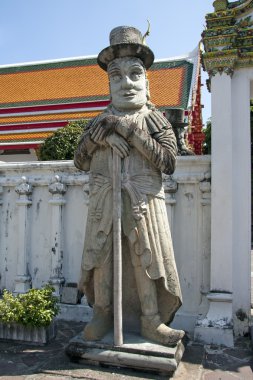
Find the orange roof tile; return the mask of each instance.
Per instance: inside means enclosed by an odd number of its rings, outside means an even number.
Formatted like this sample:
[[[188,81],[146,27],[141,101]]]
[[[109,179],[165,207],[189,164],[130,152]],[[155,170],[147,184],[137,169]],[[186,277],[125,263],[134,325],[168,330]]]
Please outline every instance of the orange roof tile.
[[[0,66],[0,132],[2,124],[3,130],[9,132],[0,136],[0,144],[9,141],[27,141],[43,139],[53,133],[35,131],[40,128],[39,123],[47,123],[49,128],[54,128],[53,122],[58,121],[62,123],[81,118],[92,118],[101,112],[108,103],[110,98],[107,74],[97,66],[95,58],[82,58],[71,60],[7,66]],[[194,64],[186,59],[168,60],[154,62],[148,73],[148,78],[150,83],[151,101],[161,110],[171,107],[178,107],[186,109],[191,95],[190,91],[194,80]],[[32,122],[34,131],[27,134],[27,129]],[[12,133],[8,129],[8,125]]]
[[[0,89],[1,87],[0,103],[12,103],[31,102],[43,100],[65,99],[81,97],[101,96],[108,95],[109,91],[107,75],[96,65],[91,66],[75,67],[57,69],[41,70],[0,75]]]
[[[180,67],[178,68],[167,69],[157,70],[152,70],[149,74],[151,101],[158,107],[168,106],[173,107],[180,105],[182,96],[183,82],[185,74],[185,67]]]
[[[0,142],[4,142],[12,140],[19,140],[36,139],[41,139],[43,140],[53,134],[53,132],[47,132],[43,133],[32,133],[20,134],[16,134],[0,135]]]

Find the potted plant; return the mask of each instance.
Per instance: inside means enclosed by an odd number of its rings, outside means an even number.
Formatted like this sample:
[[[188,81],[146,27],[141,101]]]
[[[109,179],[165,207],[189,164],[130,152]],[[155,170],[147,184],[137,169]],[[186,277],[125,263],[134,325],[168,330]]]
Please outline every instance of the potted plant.
[[[0,301],[0,339],[10,340],[25,341],[40,344],[44,344],[56,336],[56,327],[54,321],[54,317],[59,313],[58,299],[53,294],[54,288],[47,284],[43,289],[30,289],[27,293],[14,296],[11,292],[4,290],[2,298]]]

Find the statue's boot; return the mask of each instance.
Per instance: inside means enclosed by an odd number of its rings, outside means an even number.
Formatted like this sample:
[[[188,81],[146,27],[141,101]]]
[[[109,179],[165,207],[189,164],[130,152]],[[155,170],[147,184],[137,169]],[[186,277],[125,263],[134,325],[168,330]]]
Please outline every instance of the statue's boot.
[[[168,345],[176,345],[183,337],[185,333],[181,330],[172,329],[161,322],[159,315],[145,316],[141,316],[141,335],[146,338],[161,344]]]
[[[105,262],[102,268],[94,268],[94,287],[95,303],[93,307],[93,317],[91,321],[87,324],[84,330],[84,339],[94,341],[102,339],[111,329],[113,326],[112,298],[112,264],[110,261],[106,263]]]
[[[100,340],[110,331],[113,326],[113,317],[111,308],[102,308],[98,306],[94,306],[93,311],[93,317],[91,321],[87,324],[84,330],[84,337],[86,340],[95,341]]]
[[[166,345],[175,345],[178,341],[182,339],[185,333],[181,330],[176,330],[169,327],[164,324],[161,320],[158,312],[157,293],[155,281],[149,278],[141,266],[137,266],[135,269],[136,280],[141,306],[142,312],[143,314],[141,318],[141,335],[146,338],[158,343]]]

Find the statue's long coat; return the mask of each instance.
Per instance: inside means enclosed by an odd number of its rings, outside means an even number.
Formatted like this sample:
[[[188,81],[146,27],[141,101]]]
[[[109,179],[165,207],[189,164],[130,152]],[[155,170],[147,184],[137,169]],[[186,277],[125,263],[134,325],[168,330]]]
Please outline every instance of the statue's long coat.
[[[140,112],[126,117],[136,123],[136,127],[131,137],[130,142],[131,147],[129,156],[122,161],[122,227],[124,238],[128,243],[123,246],[125,252],[127,244],[136,252],[132,256],[132,264],[136,265],[133,258],[139,256],[143,269],[148,277],[155,281],[157,288],[159,312],[163,322],[170,322],[181,303],[181,292],[175,263],[172,243],[164,199],[164,193],[162,185],[162,172],[169,174],[174,173],[177,148],[175,137],[170,124],[164,116],[154,108],[150,109],[145,108],[145,112]],[[93,304],[93,269],[101,267],[112,253],[112,149],[108,146],[100,146],[93,143],[90,137],[90,132],[106,114],[114,114],[113,108],[109,106],[104,113],[91,121],[81,138],[75,156],[75,165],[82,170],[90,170],[90,199],[82,263],[82,277],[86,279],[85,290],[89,302]],[[134,305],[135,301],[131,297],[126,303]],[[131,281],[127,279],[127,288],[131,287]],[[132,268],[128,273],[135,273]],[[124,254],[129,257],[129,251]]]

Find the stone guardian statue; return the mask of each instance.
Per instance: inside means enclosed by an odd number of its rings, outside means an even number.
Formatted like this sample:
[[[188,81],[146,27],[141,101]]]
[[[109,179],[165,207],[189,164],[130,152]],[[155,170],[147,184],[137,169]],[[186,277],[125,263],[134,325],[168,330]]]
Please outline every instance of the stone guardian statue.
[[[172,320],[181,303],[181,293],[166,210],[162,182],[162,173],[173,174],[175,167],[177,148],[176,139],[169,122],[155,107],[150,101],[149,86],[146,70],[153,64],[154,54],[143,42],[142,34],[134,27],[122,26],[112,30],[110,36],[110,46],[101,51],[97,60],[100,67],[108,73],[111,98],[111,103],[104,112],[90,121],[79,141],[74,160],[76,167],[82,170],[90,172],[90,199],[79,288],[87,297],[89,303],[93,305],[94,314],[92,319],[84,328],[84,339],[93,341],[102,339],[113,326],[113,248],[112,231],[113,227],[112,214],[113,205],[112,196],[112,151],[116,152],[121,157],[122,225],[122,243],[125,251],[126,259],[130,261],[129,278],[133,275],[135,287],[134,292],[140,306],[138,318],[140,322],[140,334],[147,339],[165,345],[175,345],[184,335],[183,331],[173,329],[167,326]],[[128,306],[134,307],[135,302],[130,296],[127,301]],[[130,287],[130,281],[123,285],[123,292]]]

